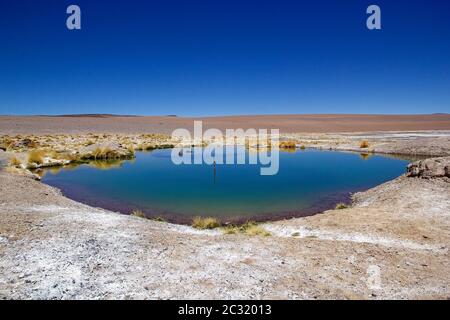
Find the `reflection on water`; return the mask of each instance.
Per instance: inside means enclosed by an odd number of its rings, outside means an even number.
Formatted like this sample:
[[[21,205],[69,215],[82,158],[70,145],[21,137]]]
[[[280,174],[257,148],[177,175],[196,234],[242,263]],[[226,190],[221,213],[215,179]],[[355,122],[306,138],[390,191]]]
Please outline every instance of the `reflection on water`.
[[[88,166],[98,169],[102,170],[117,169],[121,168],[125,160],[106,160],[100,161],[102,160],[97,160],[88,163]],[[132,159],[134,160],[129,160],[130,163],[132,163],[136,160]]]
[[[53,176],[61,172],[61,170],[72,171],[83,165],[97,169],[102,170],[118,169],[122,167],[123,163],[126,161],[129,163],[134,163],[135,159],[126,160],[114,159],[110,159],[106,160],[94,160],[86,162],[73,163],[63,166],[56,166],[45,168],[39,168],[32,171],[37,174],[42,178],[44,177],[46,173],[51,173]]]
[[[369,153],[360,153],[360,158],[363,160],[368,160],[371,156],[371,154]]]

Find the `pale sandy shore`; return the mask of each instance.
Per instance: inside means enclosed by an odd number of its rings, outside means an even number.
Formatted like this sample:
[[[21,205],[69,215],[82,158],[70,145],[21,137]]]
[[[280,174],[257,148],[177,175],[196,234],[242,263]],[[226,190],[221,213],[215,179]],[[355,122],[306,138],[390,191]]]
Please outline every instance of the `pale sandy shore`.
[[[67,117],[27,116],[0,116],[0,134],[36,134],[87,133],[91,132],[98,133],[120,133],[124,134],[137,133],[163,133],[170,134],[173,130],[180,128],[193,129],[193,120],[202,120],[205,128],[231,129],[238,128],[254,128],[279,129],[283,133],[303,132],[318,133],[345,132],[392,131],[445,130],[450,130],[450,114],[409,115],[322,115],[264,115],[242,116],[202,117],[195,118],[150,116],[142,117],[113,117],[109,116]]]

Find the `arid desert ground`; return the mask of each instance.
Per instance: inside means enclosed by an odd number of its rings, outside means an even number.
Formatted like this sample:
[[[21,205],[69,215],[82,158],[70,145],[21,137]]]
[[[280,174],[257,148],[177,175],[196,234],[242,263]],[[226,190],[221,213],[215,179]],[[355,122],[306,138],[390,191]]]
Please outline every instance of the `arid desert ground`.
[[[204,128],[232,129],[237,128],[278,129],[283,133],[295,133],[299,132],[316,133],[357,132],[392,131],[441,130],[450,130],[450,114],[411,115],[322,115],[271,115],[200,117],[152,116],[139,117],[98,115],[53,117],[45,116],[0,116],[0,134],[59,134],[64,133],[69,134],[90,133],[118,133],[122,134],[139,133],[161,133],[170,134],[174,129],[181,128],[192,129],[194,120],[199,120],[203,122]]]
[[[75,160],[74,155],[88,159],[95,150],[108,147],[108,153],[126,157],[131,149],[152,148],[170,144],[170,138],[158,134],[169,134],[175,128],[192,129],[193,118],[169,117],[118,117],[108,116],[62,117],[0,117],[0,136],[3,142],[0,154],[0,299],[232,299],[450,299],[450,114],[404,116],[352,115],[297,115],[197,118],[204,121],[205,128],[280,128],[283,138],[309,148],[358,152],[364,154],[380,153],[389,156],[403,155],[420,158],[405,169],[404,175],[371,189],[353,194],[350,207],[327,211],[313,216],[265,223],[259,226],[271,235],[224,234],[223,229],[201,230],[190,227],[120,214],[78,203],[63,196],[60,191],[42,183],[25,166],[27,155],[35,148],[51,148],[54,152],[45,156],[42,162],[62,165]],[[18,163],[10,163],[13,156]]]

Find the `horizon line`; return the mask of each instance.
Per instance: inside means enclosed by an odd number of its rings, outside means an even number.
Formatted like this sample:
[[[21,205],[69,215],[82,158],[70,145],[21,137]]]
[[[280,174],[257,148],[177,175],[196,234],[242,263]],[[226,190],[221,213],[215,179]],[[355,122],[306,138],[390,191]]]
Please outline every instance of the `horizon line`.
[[[198,118],[231,117],[241,117],[264,116],[288,116],[292,115],[299,116],[310,116],[319,115],[324,116],[328,115],[341,116],[359,116],[357,115],[366,116],[420,116],[443,115],[450,115],[450,113],[440,112],[434,113],[301,113],[257,114],[234,114],[212,115],[178,115],[174,114],[158,115],[129,114],[120,114],[98,113],[63,114],[0,114],[1,117],[72,117],[74,118],[81,117],[106,118],[111,117],[161,117],[184,118]]]

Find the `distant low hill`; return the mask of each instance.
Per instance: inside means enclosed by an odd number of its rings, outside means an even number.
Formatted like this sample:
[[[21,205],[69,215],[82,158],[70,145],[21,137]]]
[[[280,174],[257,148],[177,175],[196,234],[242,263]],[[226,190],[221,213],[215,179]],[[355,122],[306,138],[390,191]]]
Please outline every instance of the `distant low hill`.
[[[101,118],[120,117],[140,117],[136,115],[127,115],[107,114],[64,114],[62,115],[39,115],[42,117],[76,117],[83,118],[87,117],[90,118]]]
[[[61,117],[82,118],[102,118],[121,117],[145,117],[141,115],[129,115],[109,114],[63,114],[61,115],[36,115],[39,117]],[[164,116],[167,117],[177,117],[177,115],[171,114]]]

